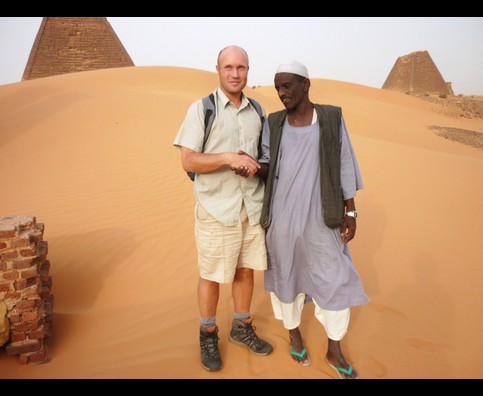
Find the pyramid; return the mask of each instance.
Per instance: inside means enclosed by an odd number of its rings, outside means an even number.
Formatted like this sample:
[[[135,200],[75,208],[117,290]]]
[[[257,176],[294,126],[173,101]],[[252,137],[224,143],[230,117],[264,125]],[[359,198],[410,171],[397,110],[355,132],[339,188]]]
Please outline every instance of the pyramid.
[[[383,89],[394,90],[414,95],[454,95],[451,85],[451,83],[445,81],[428,52],[429,51],[418,51],[399,57],[396,61],[394,65],[382,87]]]
[[[118,37],[105,17],[44,17],[34,43],[23,75],[22,80],[28,80],[62,74],[100,69],[133,66],[134,64]]]

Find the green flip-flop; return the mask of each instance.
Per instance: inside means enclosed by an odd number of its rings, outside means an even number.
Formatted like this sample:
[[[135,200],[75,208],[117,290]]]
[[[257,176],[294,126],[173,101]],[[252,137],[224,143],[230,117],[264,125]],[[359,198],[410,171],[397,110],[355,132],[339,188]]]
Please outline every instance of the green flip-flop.
[[[305,347],[303,348],[302,352],[298,352],[294,350],[293,349],[291,345],[289,351],[289,352],[293,359],[295,361],[303,366],[307,367],[310,366],[311,362],[310,358],[307,354],[307,351]]]
[[[347,374],[345,375],[349,376],[353,373],[353,369],[352,365],[349,365],[349,368],[347,369],[340,367],[338,367],[332,364],[327,360],[326,360],[328,364],[337,374],[340,379],[353,379],[350,377],[344,377],[340,374],[342,373]]]

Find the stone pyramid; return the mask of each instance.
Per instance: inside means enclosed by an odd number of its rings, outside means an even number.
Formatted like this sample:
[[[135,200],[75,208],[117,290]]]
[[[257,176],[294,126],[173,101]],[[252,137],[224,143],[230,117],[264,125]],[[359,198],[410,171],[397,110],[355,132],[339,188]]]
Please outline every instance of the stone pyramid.
[[[441,74],[427,51],[418,51],[399,57],[396,61],[394,65],[382,87],[384,89],[400,91],[412,95],[454,95],[450,82],[445,82]]]
[[[134,64],[118,37],[105,17],[44,17],[32,48],[22,79],[27,80],[62,74],[100,69],[133,66]]]

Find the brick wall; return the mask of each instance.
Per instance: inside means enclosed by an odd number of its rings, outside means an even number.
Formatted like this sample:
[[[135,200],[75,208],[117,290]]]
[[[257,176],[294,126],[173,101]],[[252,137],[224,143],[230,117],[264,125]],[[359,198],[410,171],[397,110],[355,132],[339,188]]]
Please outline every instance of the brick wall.
[[[34,43],[23,75],[22,80],[29,80],[44,77],[75,72],[118,67],[134,66],[133,62],[118,37],[105,17],[44,17]]]
[[[6,354],[11,355],[19,355],[20,363],[41,362],[48,362],[45,341],[51,337],[53,309],[52,279],[49,275],[50,263],[47,259],[48,247],[47,242],[43,240],[44,224],[36,222],[35,216],[5,216],[0,218],[0,298],[7,306],[7,318],[10,323],[10,340],[6,345]]]

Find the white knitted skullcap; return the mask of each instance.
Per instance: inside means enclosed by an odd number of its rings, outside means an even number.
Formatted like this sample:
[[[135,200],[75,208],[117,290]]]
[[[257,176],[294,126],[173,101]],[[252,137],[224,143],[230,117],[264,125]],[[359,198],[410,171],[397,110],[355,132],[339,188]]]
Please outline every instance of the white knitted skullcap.
[[[276,74],[281,73],[290,73],[302,76],[306,78],[309,78],[308,71],[305,65],[302,64],[294,60],[289,62],[281,64],[279,66],[277,69]]]

